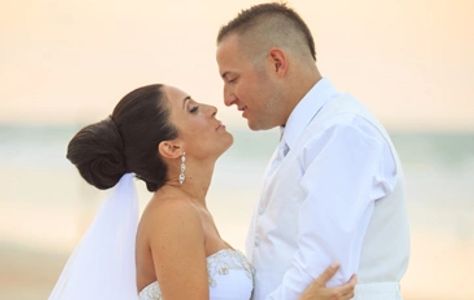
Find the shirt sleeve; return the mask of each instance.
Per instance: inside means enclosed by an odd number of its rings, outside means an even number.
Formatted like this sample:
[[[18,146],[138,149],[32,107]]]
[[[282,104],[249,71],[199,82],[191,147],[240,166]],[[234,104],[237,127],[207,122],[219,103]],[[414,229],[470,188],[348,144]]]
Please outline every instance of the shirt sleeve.
[[[380,170],[387,170],[383,168],[386,143],[375,130],[370,130],[365,126],[358,126],[352,122],[349,124],[333,125],[304,149],[301,159],[304,173],[301,183],[306,195],[299,212],[298,235],[298,249],[292,260],[290,268],[285,272],[282,283],[265,299],[297,299],[307,286],[333,262],[338,261],[341,267],[338,272],[327,285],[334,286],[345,283],[358,268],[363,241],[374,207],[374,194],[382,197],[380,186],[389,181],[382,176]]]

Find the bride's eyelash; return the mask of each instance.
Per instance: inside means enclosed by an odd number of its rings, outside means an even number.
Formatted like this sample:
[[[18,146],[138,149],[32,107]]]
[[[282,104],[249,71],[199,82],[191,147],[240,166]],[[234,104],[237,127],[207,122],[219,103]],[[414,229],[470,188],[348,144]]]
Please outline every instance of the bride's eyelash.
[[[189,112],[194,113],[196,113],[198,111],[199,107],[200,106],[195,105],[197,106],[192,107],[189,111]]]

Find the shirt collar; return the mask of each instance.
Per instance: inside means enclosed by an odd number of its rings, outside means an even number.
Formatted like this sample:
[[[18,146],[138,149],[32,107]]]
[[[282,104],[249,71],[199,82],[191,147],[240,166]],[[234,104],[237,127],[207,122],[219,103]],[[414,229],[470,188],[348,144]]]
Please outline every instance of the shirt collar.
[[[294,144],[303,131],[304,129],[325,104],[332,94],[336,93],[336,91],[329,80],[325,78],[322,78],[313,86],[299,102],[292,111],[284,128],[282,139],[288,146],[291,150],[295,146]]]

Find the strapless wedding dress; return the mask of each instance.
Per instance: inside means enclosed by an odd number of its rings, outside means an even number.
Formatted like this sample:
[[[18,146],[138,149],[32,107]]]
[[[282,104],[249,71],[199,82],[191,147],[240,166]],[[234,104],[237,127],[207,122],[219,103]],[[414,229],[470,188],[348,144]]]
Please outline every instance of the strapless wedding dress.
[[[209,295],[211,300],[250,300],[253,289],[253,268],[242,253],[236,250],[230,249],[223,249],[207,257],[207,264],[209,283]],[[139,300],[158,300],[162,299],[159,283],[156,281],[148,285],[139,292]]]

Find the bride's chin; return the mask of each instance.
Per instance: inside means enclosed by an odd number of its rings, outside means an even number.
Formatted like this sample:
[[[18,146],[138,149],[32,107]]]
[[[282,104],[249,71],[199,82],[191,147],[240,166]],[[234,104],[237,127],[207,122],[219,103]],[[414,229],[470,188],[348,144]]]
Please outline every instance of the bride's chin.
[[[229,140],[224,151],[224,152],[228,150],[233,144],[234,140],[232,135],[229,133]]]
[[[233,144],[233,136],[229,134],[229,139],[227,140],[226,141],[221,148],[218,155],[219,157],[229,149]]]
[[[228,135],[230,140],[230,142],[228,143],[230,143],[228,147],[232,146],[234,140],[233,135],[229,133]]]

